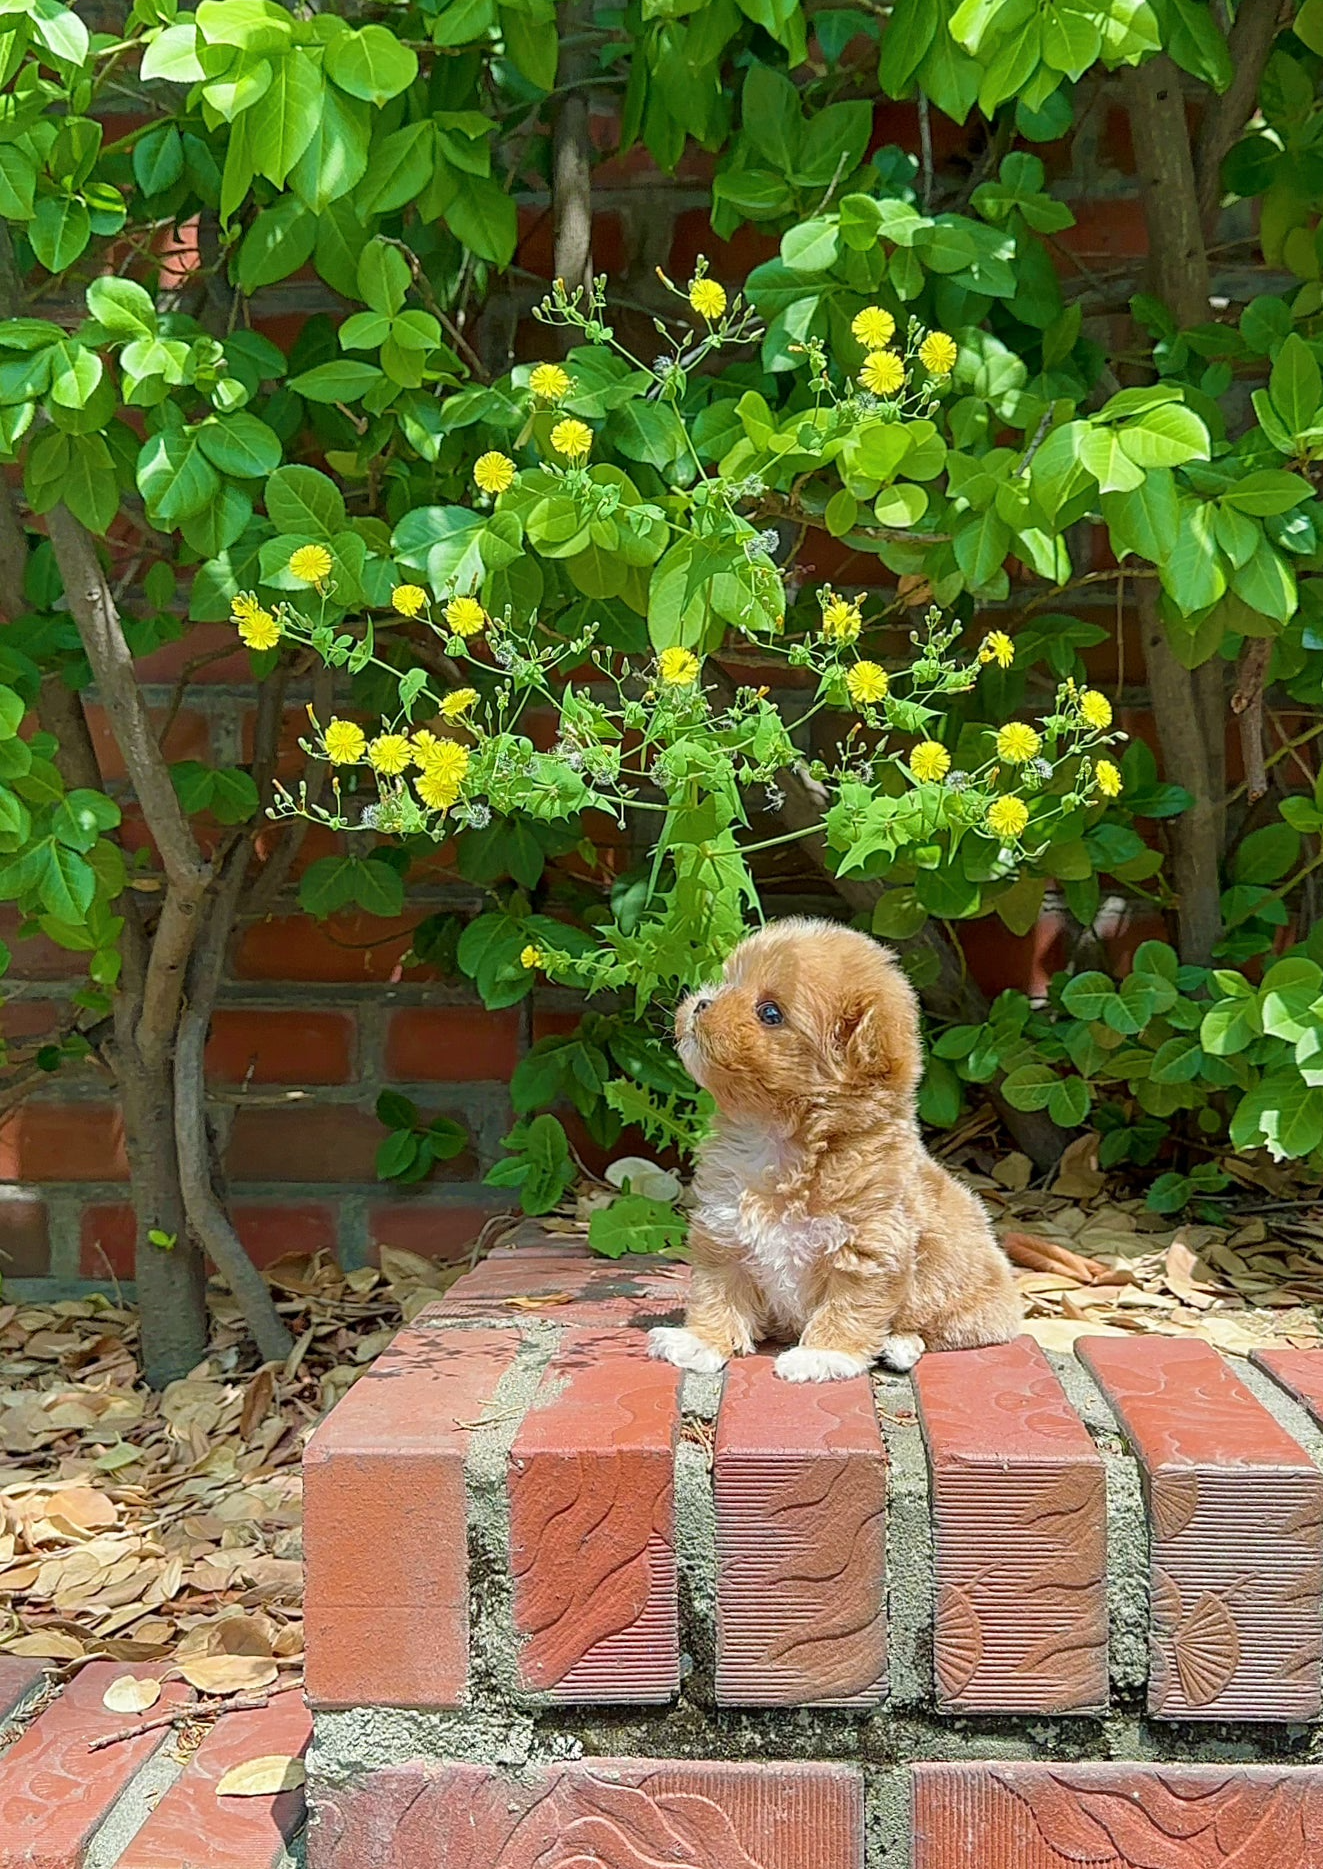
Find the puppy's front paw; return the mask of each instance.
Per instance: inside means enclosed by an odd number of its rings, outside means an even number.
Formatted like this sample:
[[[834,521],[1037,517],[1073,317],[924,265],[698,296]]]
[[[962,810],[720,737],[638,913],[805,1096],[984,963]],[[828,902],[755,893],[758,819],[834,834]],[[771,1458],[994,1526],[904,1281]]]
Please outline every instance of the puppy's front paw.
[[[724,1367],[728,1359],[718,1350],[689,1329],[682,1327],[655,1327],[649,1331],[649,1356],[655,1359],[667,1361],[682,1369],[705,1374],[717,1373]]]
[[[799,1345],[780,1354],[776,1359],[775,1372],[783,1380],[794,1382],[822,1382],[846,1379],[866,1373],[871,1361],[866,1357],[840,1351],[817,1349]]]
[[[900,1373],[913,1369],[927,1348],[923,1338],[917,1335],[894,1335],[887,1338],[882,1345],[879,1354],[880,1361],[889,1370]]]

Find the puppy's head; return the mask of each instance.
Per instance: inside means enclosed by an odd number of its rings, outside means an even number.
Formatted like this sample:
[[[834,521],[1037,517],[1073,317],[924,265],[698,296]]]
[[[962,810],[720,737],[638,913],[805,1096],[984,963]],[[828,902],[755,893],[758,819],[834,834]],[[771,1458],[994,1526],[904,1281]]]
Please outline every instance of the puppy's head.
[[[696,1081],[711,1092],[722,1112],[793,1125],[808,1110],[852,1123],[866,1111],[877,1113],[882,1104],[908,1108],[923,1070],[916,998],[908,980],[888,953],[869,937],[836,924],[796,918],[774,923],[744,941],[730,956],[720,982],[685,999],[676,1015],[679,1056]]]

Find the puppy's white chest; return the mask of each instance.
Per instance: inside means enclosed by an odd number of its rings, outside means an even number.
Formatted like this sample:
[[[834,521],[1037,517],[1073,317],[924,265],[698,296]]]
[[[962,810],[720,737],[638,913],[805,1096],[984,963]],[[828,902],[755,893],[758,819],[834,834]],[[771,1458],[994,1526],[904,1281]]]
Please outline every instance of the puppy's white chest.
[[[838,1217],[808,1213],[801,1203],[780,1194],[776,1185],[785,1169],[776,1137],[752,1134],[740,1137],[736,1146],[723,1153],[717,1172],[702,1175],[697,1219],[721,1242],[738,1249],[748,1260],[775,1322],[798,1334],[810,1312],[813,1269],[848,1243],[847,1228]]]

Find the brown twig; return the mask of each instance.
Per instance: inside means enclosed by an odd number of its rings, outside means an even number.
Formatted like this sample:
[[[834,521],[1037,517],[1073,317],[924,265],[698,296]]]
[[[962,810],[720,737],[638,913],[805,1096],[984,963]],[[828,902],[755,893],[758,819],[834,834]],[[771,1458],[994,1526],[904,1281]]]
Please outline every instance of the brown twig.
[[[89,1740],[87,1750],[92,1753],[137,1737],[144,1733],[236,1712],[262,1710],[270,1704],[270,1694],[240,1699],[215,1697],[175,1707],[164,1713],[138,1721],[132,1726]],[[297,1687],[300,1683],[290,1682],[289,1688]]]

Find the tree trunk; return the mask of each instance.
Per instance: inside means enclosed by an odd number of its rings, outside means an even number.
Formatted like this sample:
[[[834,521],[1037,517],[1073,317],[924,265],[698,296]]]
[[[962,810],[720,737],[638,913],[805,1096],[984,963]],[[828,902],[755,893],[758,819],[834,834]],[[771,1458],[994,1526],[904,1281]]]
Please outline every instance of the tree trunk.
[[[141,1357],[145,1379],[154,1389],[187,1375],[206,1355],[208,1336],[203,1255],[188,1229],[176,1151],[171,1073],[168,1067],[151,1070],[137,1056],[127,1056],[117,1047],[117,1077],[124,1118],[137,1229],[135,1271],[142,1338]],[[154,1245],[149,1236],[154,1231],[174,1244]]]
[[[1167,824],[1177,902],[1178,946],[1184,962],[1208,966],[1221,931],[1219,870],[1223,847],[1226,704],[1220,659],[1214,657],[1195,671],[1186,670],[1173,653],[1161,616],[1158,595],[1150,581],[1141,581],[1137,597],[1150,692],[1166,774],[1193,794],[1193,807]],[[1209,314],[1209,266],[1180,72],[1165,54],[1126,74],[1127,97],[1148,236],[1152,287],[1185,329],[1206,321]]]
[[[592,254],[591,146],[589,122],[589,97],[584,83],[592,72],[592,49],[577,42],[583,39],[592,18],[591,0],[577,0],[575,5],[561,8],[562,45],[557,72],[558,100],[555,107],[552,155],[552,190],[554,229],[554,273],[572,293],[576,287],[589,288],[593,277]]]

